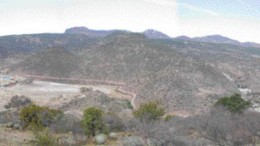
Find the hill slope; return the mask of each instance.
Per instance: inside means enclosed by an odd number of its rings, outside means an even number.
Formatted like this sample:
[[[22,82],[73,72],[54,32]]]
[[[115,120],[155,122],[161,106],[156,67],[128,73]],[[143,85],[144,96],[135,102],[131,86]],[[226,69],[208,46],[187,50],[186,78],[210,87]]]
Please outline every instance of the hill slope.
[[[221,49],[221,46],[216,46],[212,44],[193,42],[190,43],[178,41],[174,41],[170,39],[164,40],[158,40],[148,39],[144,34],[123,32],[116,32],[102,39],[95,45],[90,46],[78,51],[75,55],[63,51],[45,52],[34,55],[23,62],[13,67],[18,69],[13,72],[21,72],[31,74],[36,74],[60,77],[80,77],[84,79],[106,80],[122,82],[126,83],[124,90],[136,93],[136,104],[150,100],[157,99],[161,100],[167,107],[167,111],[180,110],[188,110],[192,112],[197,112],[206,109],[211,106],[216,97],[232,93],[237,91],[236,83],[228,79],[222,71],[227,71],[227,66],[224,70],[217,66],[220,62],[214,63],[217,57],[231,52],[232,53],[233,49]],[[237,62],[242,59],[238,57],[234,58],[240,53],[233,53],[232,58]]]
[[[132,34],[126,33],[124,34],[118,34],[107,38],[98,45],[81,53],[81,57],[85,59],[86,68],[85,73],[88,78],[107,80],[122,81],[127,83],[125,89],[137,93],[136,103],[139,103],[154,99],[161,99],[170,111],[171,110],[178,108],[188,107],[192,109],[197,109],[201,108],[201,104],[209,105],[209,101],[204,99],[210,93],[214,95],[226,93],[230,91],[234,91],[234,85],[226,79],[220,71],[198,59],[192,58],[179,53],[163,44],[155,43],[151,40],[147,39],[143,34]]]
[[[87,36],[79,34],[30,34],[26,35],[16,35],[6,36],[0,37],[0,51],[6,53],[4,54],[9,56],[11,55],[22,54],[29,54],[43,51],[48,48],[57,47],[63,47],[67,49],[68,50],[75,50],[85,48],[94,44],[97,43],[98,40],[94,38],[91,38]]]
[[[12,72],[27,74],[36,75],[41,75],[55,77],[68,77],[80,75],[80,70],[81,72],[80,65],[81,61],[78,57],[62,48],[53,48],[37,54],[30,57],[20,63],[17,64],[11,67]]]

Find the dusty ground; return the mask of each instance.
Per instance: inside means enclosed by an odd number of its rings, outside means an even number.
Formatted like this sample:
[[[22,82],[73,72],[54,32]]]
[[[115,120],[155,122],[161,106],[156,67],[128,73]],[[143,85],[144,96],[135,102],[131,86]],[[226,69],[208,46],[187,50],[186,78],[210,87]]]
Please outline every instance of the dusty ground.
[[[136,95],[133,93],[127,92],[123,90],[121,90],[120,86],[104,85],[86,85],[72,84],[58,83],[46,81],[41,81],[35,80],[30,84],[19,84],[19,83],[13,86],[7,87],[1,87],[0,94],[0,111],[5,110],[4,105],[5,105],[10,101],[11,97],[15,96],[16,95],[23,95],[30,98],[32,101],[38,105],[51,107],[52,108],[59,108],[68,103],[74,99],[84,98],[84,96],[80,91],[80,87],[85,87],[93,90],[94,91],[99,91],[104,93],[110,97],[112,98],[119,99],[125,99],[129,100],[134,108],[136,108],[135,103],[135,99]],[[190,114],[186,110],[184,114],[182,110],[181,113],[178,109],[177,112],[173,111],[174,115],[185,117]],[[81,116],[82,112],[82,111],[69,111],[74,113]]]
[[[18,84],[14,86],[10,87],[2,87],[0,91],[0,99],[1,101],[0,106],[0,110],[4,110],[4,105],[8,103],[9,102],[11,97],[15,95],[23,95],[29,97],[35,103],[43,106],[56,107],[56,108],[61,106],[65,103],[70,101],[71,100],[81,96],[83,95],[80,92],[80,88],[83,87],[91,88],[95,91],[99,91],[104,93],[113,98],[124,99],[128,99],[132,98],[128,96],[120,93],[115,90],[119,87],[115,86],[95,85],[77,85],[56,83],[52,82],[42,81],[34,81],[33,83],[24,85]]]
[[[9,128],[0,127],[0,145],[3,146],[30,146],[30,139],[31,141],[33,137],[31,133],[31,132],[26,131],[22,132],[23,131],[15,130],[15,131]]]
[[[0,146],[33,146],[32,141],[34,141],[34,137],[32,133],[33,132],[27,131],[14,130],[9,128],[5,128],[0,126]],[[109,139],[106,143],[105,145],[108,146],[119,146],[121,145],[120,142],[115,139]],[[85,143],[86,144],[82,144],[82,146],[94,146],[96,145],[92,139],[88,139]],[[64,136],[67,137],[71,134],[56,134],[52,136],[55,136],[56,138]],[[125,137],[125,133],[118,133],[119,137]]]

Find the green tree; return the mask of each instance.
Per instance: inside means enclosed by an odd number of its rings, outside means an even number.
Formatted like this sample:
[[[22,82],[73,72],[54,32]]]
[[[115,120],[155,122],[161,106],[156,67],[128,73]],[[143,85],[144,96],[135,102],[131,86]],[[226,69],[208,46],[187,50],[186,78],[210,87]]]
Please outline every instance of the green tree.
[[[240,94],[237,93],[233,94],[233,95],[221,98],[217,101],[215,105],[218,106],[223,106],[233,113],[241,113],[245,110],[250,107],[251,104],[250,101],[247,101],[242,98]]]
[[[151,101],[147,103],[141,104],[139,108],[133,112],[133,115],[137,118],[141,120],[157,120],[163,117],[165,113],[165,109],[164,108],[160,103],[159,101]]]
[[[62,115],[62,112],[57,110],[46,108],[48,107],[43,107],[33,104],[30,105],[25,107],[21,109],[20,114],[19,113],[20,120],[23,124],[23,128],[25,128],[30,127],[40,129],[46,127],[51,123],[55,121],[58,117],[58,115]]]
[[[82,124],[84,128],[85,134],[89,136],[94,136],[99,133],[107,132],[107,128],[104,122],[103,117],[103,111],[100,109],[92,107],[85,110],[84,113],[83,117]]]

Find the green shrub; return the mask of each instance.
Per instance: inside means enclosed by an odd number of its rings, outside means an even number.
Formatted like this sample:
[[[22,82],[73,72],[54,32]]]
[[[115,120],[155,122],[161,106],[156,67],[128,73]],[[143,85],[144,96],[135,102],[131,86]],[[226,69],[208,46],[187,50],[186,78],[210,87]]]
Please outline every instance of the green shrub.
[[[165,121],[167,122],[171,120],[174,116],[170,115],[166,115],[164,118]]]
[[[241,113],[245,110],[250,107],[251,104],[250,101],[247,101],[242,98],[240,94],[239,94],[236,93],[231,96],[224,97],[218,100],[215,105],[218,106],[223,106],[233,113]]]
[[[133,109],[134,109],[131,103],[131,101],[127,100],[127,107],[132,110]]]
[[[107,128],[104,122],[103,117],[103,111],[100,109],[92,107],[93,108],[89,108],[84,111],[83,119],[82,121],[82,125],[84,129],[85,134],[88,136],[93,136],[93,137],[97,134],[107,132]]]
[[[162,107],[159,101],[150,101],[150,102],[142,104],[141,104],[139,108],[133,112],[134,116],[139,119],[142,120],[157,120],[163,117],[165,113],[165,111],[164,107]]]
[[[33,132],[35,139],[35,145],[38,146],[55,146],[59,145],[57,143],[57,138],[55,138],[51,132],[46,128],[42,130],[36,129],[34,129]]]
[[[36,104],[32,104],[30,105],[25,107],[21,109],[19,116],[24,128],[30,127],[39,128],[47,127],[48,125],[54,121],[60,116],[57,115],[62,115],[62,112],[57,110],[46,108],[48,107],[43,107],[35,105]]]

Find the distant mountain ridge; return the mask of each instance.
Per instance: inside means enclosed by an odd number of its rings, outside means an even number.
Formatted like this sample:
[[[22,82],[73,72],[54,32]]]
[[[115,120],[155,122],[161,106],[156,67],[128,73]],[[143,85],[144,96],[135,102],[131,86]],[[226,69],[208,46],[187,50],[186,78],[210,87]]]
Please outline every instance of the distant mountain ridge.
[[[89,29],[85,27],[75,27],[67,29],[64,33],[52,33],[30,34],[18,35],[0,36],[0,57],[3,58],[13,55],[21,53],[36,53],[46,49],[46,48],[59,47],[64,47],[68,50],[76,50],[90,47],[98,43],[102,39],[106,37],[112,36],[118,33],[133,33],[129,31],[125,30],[95,30]],[[171,38],[165,34],[159,31],[151,29],[149,29],[141,33],[134,33],[135,34],[139,34],[150,39],[157,40],[155,39],[162,40],[185,42],[202,43],[220,44],[235,45],[233,46],[245,47],[248,53],[255,54],[260,54],[258,48],[260,48],[260,44],[252,42],[247,42],[243,43],[220,35],[216,35],[200,37],[191,38],[187,36],[180,36],[175,38]],[[137,35],[135,36],[142,37]]]
[[[147,37],[151,39],[172,39],[184,41],[192,41],[208,43],[227,44],[236,45],[246,47],[251,47],[260,48],[260,44],[252,42],[240,42],[236,40],[229,38],[225,36],[219,35],[211,35],[199,37],[193,37],[193,38],[186,36],[180,36],[173,38],[172,38],[166,34],[157,30],[152,29],[148,29],[143,32],[142,33]],[[79,27],[74,27],[66,29],[65,34],[78,34],[85,35],[89,37],[96,38],[109,36],[111,34],[115,32],[130,32],[132,31],[122,30],[113,29],[115,30],[98,30],[90,29],[86,27],[81,26]]]
[[[69,28],[65,30],[65,34],[81,34],[85,35],[89,37],[105,37],[113,33],[118,32],[129,32],[131,31],[123,30],[116,30],[118,29],[112,30],[96,30],[90,29],[86,27],[80,26],[82,27],[75,27]],[[167,39],[171,38],[167,35],[159,31],[152,29],[148,29],[143,32],[144,36],[145,35],[149,38],[155,39],[153,38],[160,39]]]
[[[226,44],[236,45],[246,47],[255,47],[260,48],[260,44],[259,44],[252,42],[240,42],[236,40],[220,35],[207,35],[209,36],[197,37],[191,38],[187,36],[181,36],[173,38],[173,39],[177,40],[188,41],[192,41],[208,43]]]
[[[184,36],[179,36],[173,39],[178,40],[187,41],[191,41],[193,39],[187,36],[182,35]]]
[[[90,37],[105,37],[115,32],[120,31],[122,30],[93,30],[86,27],[82,27],[84,26],[80,27],[73,27],[65,30],[65,34],[81,34],[86,35]]]
[[[240,42],[229,38],[224,36],[218,35],[211,35],[207,36],[201,37],[196,37],[192,39],[199,42],[203,42],[218,43],[233,44],[239,44]]]

